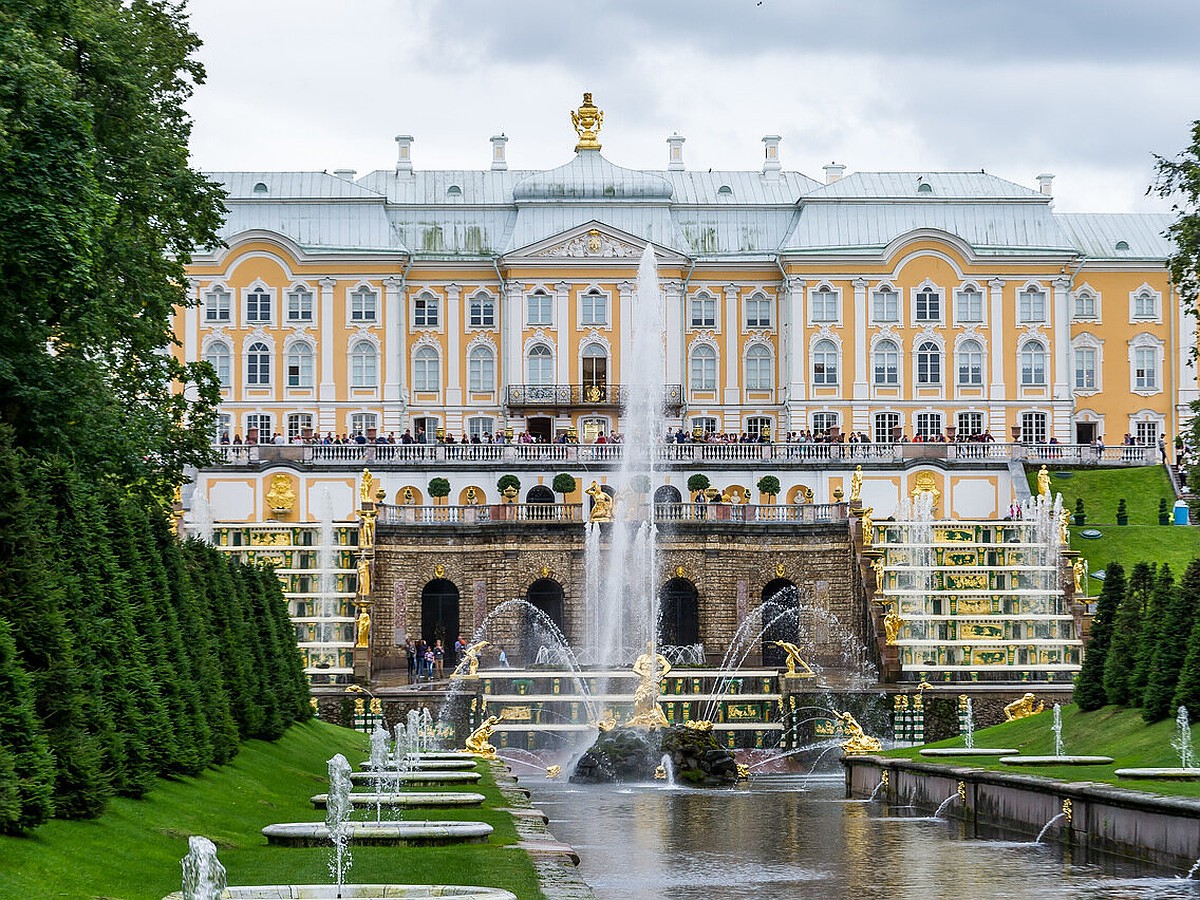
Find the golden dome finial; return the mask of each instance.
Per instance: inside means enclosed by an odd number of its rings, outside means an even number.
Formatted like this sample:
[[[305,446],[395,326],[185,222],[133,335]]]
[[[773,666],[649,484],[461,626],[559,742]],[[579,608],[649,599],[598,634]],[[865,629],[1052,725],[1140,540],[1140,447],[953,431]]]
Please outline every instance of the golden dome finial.
[[[584,92],[583,101],[579,108],[571,112],[571,120],[580,139],[575,148],[576,152],[584,150],[601,150],[601,145],[597,138],[597,134],[601,127],[604,113],[593,104],[591,92]]]

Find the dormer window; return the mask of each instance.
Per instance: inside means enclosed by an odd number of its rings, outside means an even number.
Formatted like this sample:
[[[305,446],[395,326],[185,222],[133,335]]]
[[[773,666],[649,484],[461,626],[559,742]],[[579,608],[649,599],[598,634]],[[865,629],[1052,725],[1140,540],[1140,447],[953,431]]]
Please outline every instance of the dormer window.
[[[452,183],[447,189],[446,193],[448,198],[455,199],[460,199],[463,193],[461,187]]]
[[[731,199],[733,193],[732,188],[728,185],[720,185],[717,191],[718,198],[723,199]]]
[[[255,183],[252,190],[254,194],[258,194],[265,195],[269,193],[268,185],[264,182],[259,182]]]
[[[917,189],[917,193],[922,194],[933,194],[933,188],[931,184],[922,179],[918,179]]]
[[[1115,250],[1119,252],[1126,252],[1130,250],[1130,246],[1128,242],[1124,240],[1118,240],[1115,244]]]

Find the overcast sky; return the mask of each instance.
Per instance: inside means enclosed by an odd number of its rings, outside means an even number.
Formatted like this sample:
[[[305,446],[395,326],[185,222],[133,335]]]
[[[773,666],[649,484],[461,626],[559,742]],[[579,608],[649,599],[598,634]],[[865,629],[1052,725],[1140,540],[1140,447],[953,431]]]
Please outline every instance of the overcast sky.
[[[395,165],[395,134],[413,134],[415,168],[488,168],[492,134],[506,133],[511,168],[549,168],[569,161],[576,138],[567,115],[588,89],[604,112],[603,154],[617,166],[665,169],[668,134],[686,135],[685,160],[688,168],[756,169],[762,165],[762,135],[780,134],[782,166],[823,180],[822,165],[836,160],[852,170],[984,170],[1034,188],[1039,172],[1053,173],[1056,208],[1065,211],[1167,211],[1162,201],[1144,196],[1153,175],[1153,153],[1173,156],[1186,145],[1190,122],[1200,117],[1200,4],[1197,0],[824,0],[505,0],[189,0],[192,25],[204,42],[200,55],[209,77],[192,102],[194,164],[206,170],[358,169],[359,173]]]

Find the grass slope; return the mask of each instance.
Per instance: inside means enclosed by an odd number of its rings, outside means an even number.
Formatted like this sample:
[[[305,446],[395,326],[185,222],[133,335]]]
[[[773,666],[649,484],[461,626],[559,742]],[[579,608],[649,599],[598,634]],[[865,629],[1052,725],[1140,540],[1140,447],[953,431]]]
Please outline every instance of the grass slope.
[[[1171,745],[1176,726],[1173,718],[1148,726],[1142,720],[1140,710],[1109,706],[1096,711],[1085,713],[1070,705],[1062,708],[1064,749],[1068,755],[1100,755],[1114,757],[1114,765],[1092,767],[1051,766],[1043,767],[1007,767],[995,759],[972,757],[925,758],[920,756],[918,748],[905,748],[889,751],[883,756],[919,760],[930,763],[991,769],[1008,772],[1040,775],[1065,781],[1083,781],[1115,784],[1132,789],[1177,796],[1200,797],[1200,782],[1123,781],[1112,774],[1115,768],[1179,766],[1179,754]],[[1053,755],[1052,712],[1049,708],[1040,714],[976,731],[975,747],[1012,747],[1027,756]],[[963,747],[963,738],[958,737],[927,745],[931,747]]]
[[[274,822],[322,820],[324,813],[313,809],[308,797],[325,790],[328,758],[341,751],[355,765],[367,754],[368,740],[363,734],[317,721],[293,727],[279,742],[247,741],[233,763],[197,777],[162,782],[143,800],[116,799],[102,818],[85,822],[52,821],[25,838],[0,837],[0,898],[112,898],[116,900],[157,900],[180,887],[180,859],[187,853],[187,836],[201,833],[214,841],[232,884],[327,883],[329,878],[327,849],[268,847],[259,829]],[[408,818],[485,820],[496,829],[488,844],[427,848],[355,847],[349,882],[452,883],[503,887],[523,898],[542,897],[528,855],[501,848],[518,840],[509,815],[494,808],[505,805],[486,769],[478,790],[489,797],[482,809],[454,811],[432,810],[406,813]]]

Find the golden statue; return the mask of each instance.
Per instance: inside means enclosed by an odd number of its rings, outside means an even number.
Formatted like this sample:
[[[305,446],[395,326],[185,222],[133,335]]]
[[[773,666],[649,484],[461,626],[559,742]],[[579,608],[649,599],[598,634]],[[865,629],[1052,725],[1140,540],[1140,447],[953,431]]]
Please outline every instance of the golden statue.
[[[360,548],[369,549],[373,547],[375,539],[376,512],[373,510],[362,510],[361,515],[359,541]]]
[[[559,765],[551,765],[546,770],[546,774],[547,778],[552,780],[562,775],[562,767]]]
[[[467,490],[465,497],[466,505],[471,506],[478,505],[479,500],[477,491],[475,487],[471,486]]]
[[[1037,479],[1038,495],[1049,499],[1051,490],[1050,477],[1047,467],[1044,465],[1038,470]]]
[[[611,709],[605,711],[601,719],[594,723],[600,733],[612,731],[616,726],[618,721]]]
[[[591,92],[584,92],[583,101],[578,109],[571,111],[571,119],[579,139],[574,151],[593,150],[600,150],[601,146],[596,136],[602,125],[604,113],[593,104]]]
[[[885,565],[885,561],[884,557],[880,556],[871,561],[871,566],[875,575],[876,591],[881,591],[883,587],[885,575],[884,569]]]
[[[633,672],[641,677],[635,693],[633,715],[625,724],[630,726],[651,728],[665,727],[669,725],[658,704],[661,680],[670,672],[672,667],[666,658],[655,651],[653,641],[647,641],[646,651],[637,657],[632,667]]]
[[[361,648],[365,648],[369,646],[369,637],[371,620],[367,609],[364,605],[360,610],[359,614],[356,620],[356,647]]]
[[[936,478],[932,472],[917,472],[915,479],[915,485],[910,497],[916,502],[924,494],[928,494],[930,498],[930,504],[931,510],[936,510],[941,493],[938,487]]]
[[[411,487],[407,487],[403,489],[402,500],[404,505],[415,505],[416,499],[413,491]]]
[[[496,727],[505,717],[502,711],[501,715],[488,717],[476,728],[466,740],[464,746],[466,751],[473,753],[485,759],[497,759],[497,752],[495,747],[491,744],[489,739]]]
[[[364,468],[361,478],[360,487],[360,500],[363,506],[374,503],[374,485],[375,481],[368,469]]]
[[[358,594],[361,596],[369,596],[371,592],[370,561],[366,555],[362,555],[359,559],[357,567],[358,587]]]
[[[613,502],[611,497],[601,489],[597,482],[593,481],[591,486],[584,492],[593,499],[593,505],[590,513],[589,522],[608,522],[613,521]]]
[[[657,780],[666,780],[667,775],[666,770],[664,765],[661,764],[656,767],[654,774],[654,778]]]
[[[297,499],[290,477],[281,473],[273,476],[270,489],[266,496],[267,503],[274,511],[288,511],[292,509]]]
[[[1004,709],[1006,721],[1012,721],[1023,718],[1042,712],[1045,707],[1044,701],[1039,703],[1035,706],[1035,694],[1026,692],[1023,697],[1006,705]]]
[[[873,513],[873,507],[867,507],[862,511],[861,520],[863,543],[863,547],[868,547],[873,546],[874,539],[872,513]]]
[[[1071,519],[1071,512],[1067,509],[1062,509],[1060,516],[1060,542],[1065,547],[1069,547],[1070,539],[1069,527]]]
[[[382,702],[380,698],[376,697],[372,697],[369,702],[368,707],[370,714],[375,715],[382,715]]]
[[[781,648],[787,653],[785,677],[796,678],[811,678],[816,676],[802,657],[799,647],[793,643],[777,640],[770,643]],[[797,672],[797,664],[802,667],[802,671]]]
[[[684,727],[689,730],[700,732],[711,732],[714,724],[709,720],[699,719],[684,721]]]
[[[883,620],[886,644],[890,646],[896,644],[900,630],[904,622],[898,611],[898,601],[887,604],[888,610]]]
[[[856,466],[855,470],[851,477],[849,501],[852,505],[861,503],[861,492],[863,480],[862,468],[861,464]]]
[[[1085,564],[1082,557],[1077,557],[1072,564],[1074,579],[1074,589],[1077,596],[1086,596],[1086,589],[1083,583],[1085,568]]]
[[[881,742],[877,739],[866,735],[851,713],[845,712],[836,715],[841,725],[843,736],[848,738],[840,744],[845,755],[861,755],[880,752],[882,748]]]
[[[749,781],[749,765],[742,763],[736,763],[737,779],[739,781]]]
[[[464,649],[462,658],[451,677],[456,678],[472,678],[477,677],[479,662],[478,655],[483,648],[489,645],[489,641],[480,641],[470,645]]]

